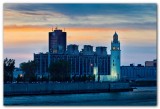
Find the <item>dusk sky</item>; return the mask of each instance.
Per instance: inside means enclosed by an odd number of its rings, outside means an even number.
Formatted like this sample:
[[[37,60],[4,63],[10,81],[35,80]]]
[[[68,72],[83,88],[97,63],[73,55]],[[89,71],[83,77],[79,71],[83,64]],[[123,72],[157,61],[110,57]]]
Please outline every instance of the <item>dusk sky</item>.
[[[4,58],[11,58],[16,60],[16,66],[18,67],[20,63],[25,62],[29,60],[33,60],[33,53],[48,52],[48,32],[52,32],[52,27],[55,28],[58,24],[58,28],[64,30],[64,27],[67,34],[67,45],[71,44],[75,44],[79,45],[79,50],[80,52],[84,45],[90,45],[94,46],[94,51],[96,46],[106,46],[108,54],[110,55],[111,43],[115,30],[118,34],[121,45],[121,65],[128,65],[131,63],[139,64],[139,63],[144,65],[144,61],[150,61],[157,58],[157,53],[157,38],[157,4],[28,4],[24,4],[13,3],[15,4],[5,3],[4,6],[4,15],[3,13],[4,25]]]

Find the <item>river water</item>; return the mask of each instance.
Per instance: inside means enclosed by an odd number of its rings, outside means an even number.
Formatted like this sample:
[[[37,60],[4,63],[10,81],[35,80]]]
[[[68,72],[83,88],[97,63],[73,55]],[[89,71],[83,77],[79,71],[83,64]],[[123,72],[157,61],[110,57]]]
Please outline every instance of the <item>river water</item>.
[[[4,97],[4,105],[17,106],[41,106],[39,105],[48,106],[156,106],[157,104],[157,88],[155,87],[136,87],[138,88],[133,90],[135,91],[125,92],[121,92],[103,93],[98,93],[80,94],[68,94],[50,95],[44,95],[26,96],[20,96]]]

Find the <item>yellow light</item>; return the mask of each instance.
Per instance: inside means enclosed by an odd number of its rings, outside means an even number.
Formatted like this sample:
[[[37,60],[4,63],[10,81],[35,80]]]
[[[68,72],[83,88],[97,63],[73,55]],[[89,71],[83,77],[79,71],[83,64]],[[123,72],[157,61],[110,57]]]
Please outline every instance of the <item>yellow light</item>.
[[[113,51],[114,50],[117,48],[113,47]]]
[[[20,73],[20,77],[23,77],[22,73],[21,75]]]
[[[94,67],[94,75],[97,75],[98,73],[98,67]]]

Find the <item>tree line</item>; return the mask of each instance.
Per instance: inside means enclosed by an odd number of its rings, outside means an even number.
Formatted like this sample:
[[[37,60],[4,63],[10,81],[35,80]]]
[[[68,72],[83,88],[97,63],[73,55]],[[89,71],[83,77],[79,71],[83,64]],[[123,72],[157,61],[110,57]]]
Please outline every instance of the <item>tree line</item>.
[[[71,77],[70,70],[70,64],[66,61],[62,60],[55,62],[51,62],[51,63],[48,69],[49,75],[48,76],[42,75],[40,78],[36,73],[36,69],[39,67],[36,64],[36,62],[31,60],[31,61],[29,60],[28,62],[24,62],[20,64],[20,68],[24,73],[24,75],[23,76],[19,75],[18,76],[16,79],[17,82],[47,82],[51,81],[64,82],[68,81],[69,82],[78,82],[93,81],[95,80],[95,76],[93,75],[88,75],[90,76],[84,75],[75,75]],[[11,82],[9,83],[13,82],[13,73],[15,66],[15,61],[14,59],[10,59],[6,58],[5,60],[4,58],[4,83]]]

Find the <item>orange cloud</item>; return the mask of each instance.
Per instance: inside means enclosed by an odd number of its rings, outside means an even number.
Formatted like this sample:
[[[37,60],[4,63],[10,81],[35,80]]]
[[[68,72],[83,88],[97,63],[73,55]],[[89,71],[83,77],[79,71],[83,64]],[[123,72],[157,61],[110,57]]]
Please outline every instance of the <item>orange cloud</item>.
[[[52,30],[52,27],[41,26],[27,25],[22,26],[12,25],[5,25],[4,28],[4,32],[5,30],[10,31],[14,31],[18,30],[19,32],[19,30],[28,31],[43,31],[41,30],[46,31],[48,32]],[[114,31],[114,29],[110,28],[86,28],[78,27],[70,28],[72,27],[62,28],[61,27],[58,29],[62,29],[64,31],[76,31],[77,32],[82,31],[86,32],[85,31],[89,32],[98,31],[96,32],[101,31]],[[129,29],[118,29],[119,32],[119,30],[122,31],[129,31]],[[54,26],[53,29],[55,28]]]
[[[12,45],[16,44],[23,45],[21,44],[40,43],[48,43],[48,32],[50,32],[52,31],[51,27],[33,26],[19,26],[14,25],[10,26],[4,26],[4,44],[7,45]],[[67,33],[67,43],[71,43],[78,44],[80,43],[89,44],[97,43],[98,45],[106,43],[110,43],[112,39],[113,35],[115,31],[113,29],[109,28],[66,28],[65,30]],[[122,43],[128,43],[132,44],[137,43],[135,44],[148,43],[156,43],[156,30],[140,30],[122,29],[118,29],[117,32],[119,34],[119,38]]]
[[[24,26],[10,25],[6,25],[8,26],[4,26],[4,31],[11,31],[9,32],[17,31],[21,31],[25,32],[25,31],[29,32],[34,31],[32,32],[43,31],[50,31],[52,30],[48,27],[36,26],[32,26],[28,25]]]

